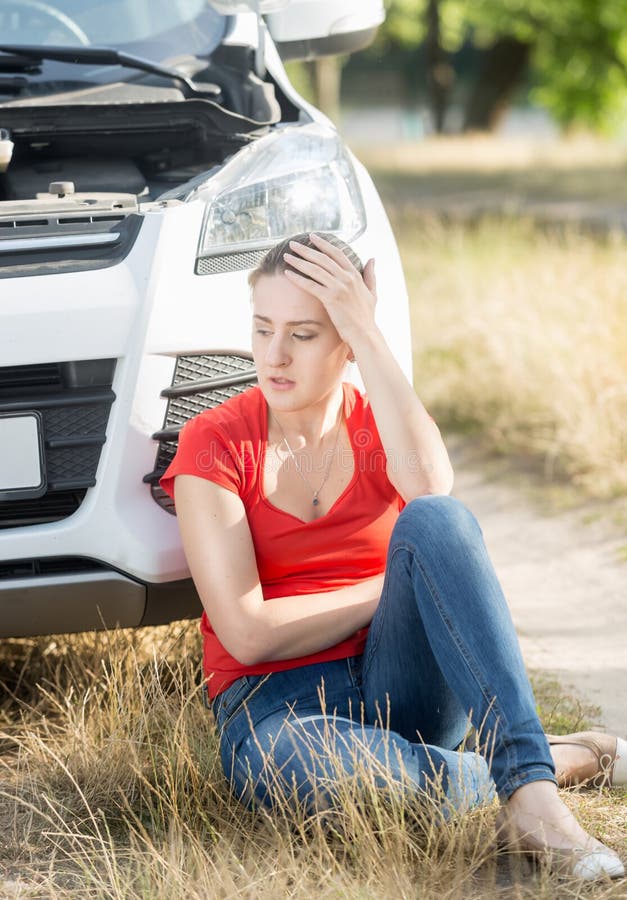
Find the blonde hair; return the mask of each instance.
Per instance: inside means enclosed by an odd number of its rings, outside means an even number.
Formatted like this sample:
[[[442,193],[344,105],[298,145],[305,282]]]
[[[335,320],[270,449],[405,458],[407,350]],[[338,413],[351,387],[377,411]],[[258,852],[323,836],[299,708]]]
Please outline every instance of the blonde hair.
[[[255,269],[249,273],[248,282],[252,291],[262,276],[272,276],[281,274],[288,270],[297,272],[284,258],[284,254],[290,252],[290,241],[295,241],[313,249],[318,249],[311,241],[308,233],[301,233],[280,242],[269,250]],[[332,233],[316,232],[323,238],[342,251],[359,272],[363,276],[363,264],[353,249],[345,242]]]

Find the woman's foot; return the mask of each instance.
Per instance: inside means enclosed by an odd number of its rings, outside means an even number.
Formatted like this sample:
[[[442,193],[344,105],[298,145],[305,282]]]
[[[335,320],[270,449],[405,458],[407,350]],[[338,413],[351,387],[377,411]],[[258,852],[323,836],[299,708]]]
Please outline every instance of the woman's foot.
[[[588,785],[596,787],[617,787],[627,785],[627,741],[614,736],[596,732],[581,732],[558,736],[547,735],[556,770],[559,787],[571,787],[577,785]]]
[[[586,832],[558,796],[556,784],[549,781],[537,781],[528,784],[515,791],[501,811],[499,827],[499,833],[526,850],[549,859],[551,867],[556,872],[592,881],[606,877],[615,878],[625,876],[624,867],[617,855]]]

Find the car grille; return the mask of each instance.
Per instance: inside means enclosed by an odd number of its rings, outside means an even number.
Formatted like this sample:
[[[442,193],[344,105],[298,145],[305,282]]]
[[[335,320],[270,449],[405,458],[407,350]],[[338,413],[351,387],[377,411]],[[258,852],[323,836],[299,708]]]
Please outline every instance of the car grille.
[[[161,391],[161,396],[169,398],[163,428],[151,436],[159,443],[154,470],[142,479],[151,485],[152,496],[161,507],[174,514],[174,502],[160,487],[158,482],[176,453],[179,432],[186,421],[205,410],[216,406],[256,384],[257,380],[251,354],[245,351],[215,351],[207,354],[178,357],[171,386]]]
[[[20,212],[11,217],[4,208],[0,223],[0,279],[92,270],[109,267],[120,263],[132,249],[142,224],[142,217],[134,213],[118,214],[113,211],[93,210],[82,215],[69,210],[64,214],[52,213],[34,218]],[[20,200],[14,206],[20,208]],[[132,209],[137,205],[133,199]]]
[[[108,359],[19,366],[0,367],[0,413],[38,412],[42,422],[46,492],[41,497],[20,499],[6,498],[0,502],[0,528],[6,528],[55,522],[68,517],[79,508],[88,488],[96,484],[96,472],[105,438],[110,409],[115,396],[111,388],[116,360]]]

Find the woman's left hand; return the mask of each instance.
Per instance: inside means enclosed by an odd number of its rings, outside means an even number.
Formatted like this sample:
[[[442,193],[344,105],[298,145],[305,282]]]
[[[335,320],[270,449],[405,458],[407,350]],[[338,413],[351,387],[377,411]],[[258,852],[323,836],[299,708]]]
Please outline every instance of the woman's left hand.
[[[294,252],[283,254],[286,261],[303,275],[286,269],[285,274],[292,283],[318,299],[322,303],[341,338],[349,345],[354,342],[356,336],[375,328],[374,312],[376,300],[376,284],[374,272],[374,259],[370,259],[364,268],[363,277],[342,251],[313,232],[310,236],[312,242],[318,249],[313,249],[297,242],[291,241],[290,248]]]

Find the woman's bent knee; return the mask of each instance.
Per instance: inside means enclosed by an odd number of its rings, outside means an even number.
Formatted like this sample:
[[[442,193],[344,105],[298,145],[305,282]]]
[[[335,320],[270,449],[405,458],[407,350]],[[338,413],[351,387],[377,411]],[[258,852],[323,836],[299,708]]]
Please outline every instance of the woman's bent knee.
[[[440,535],[449,542],[457,535],[461,538],[474,540],[482,534],[478,523],[472,512],[458,499],[448,495],[425,495],[413,499],[402,509],[393,531],[392,540],[412,541],[424,535],[432,539]]]

